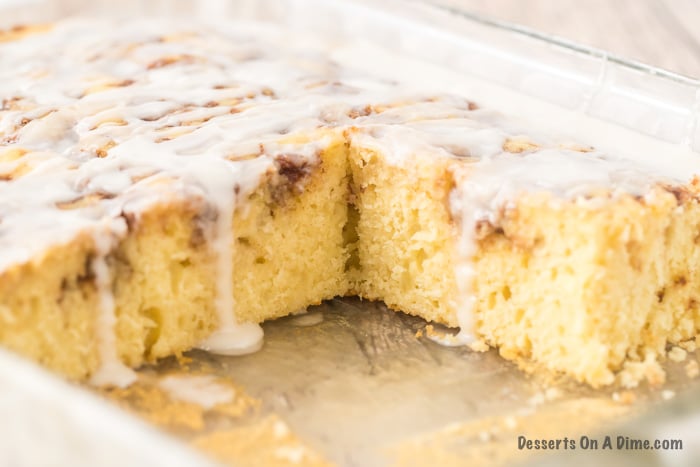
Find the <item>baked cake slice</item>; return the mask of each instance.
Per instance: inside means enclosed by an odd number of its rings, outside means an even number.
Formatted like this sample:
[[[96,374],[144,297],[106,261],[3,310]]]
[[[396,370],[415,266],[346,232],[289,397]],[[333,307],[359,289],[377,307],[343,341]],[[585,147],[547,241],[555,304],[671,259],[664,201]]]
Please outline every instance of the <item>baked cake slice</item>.
[[[19,28],[0,35],[0,343],[74,379],[90,378],[96,384],[129,384],[134,377],[129,368],[196,347],[232,355],[256,350],[263,343],[260,322],[292,313],[335,296],[358,295],[460,330],[449,342],[478,348],[497,347],[505,358],[540,365],[596,386],[610,384],[622,368],[629,385],[645,377],[655,383],[664,377],[656,364],[668,344],[694,339],[698,329],[695,243],[700,222],[695,185],[687,182],[695,167],[681,176],[534,129],[456,95],[418,96],[397,85],[333,63],[325,47],[258,25],[233,23],[222,27],[140,20],[120,29],[97,21],[72,20],[41,28]]]

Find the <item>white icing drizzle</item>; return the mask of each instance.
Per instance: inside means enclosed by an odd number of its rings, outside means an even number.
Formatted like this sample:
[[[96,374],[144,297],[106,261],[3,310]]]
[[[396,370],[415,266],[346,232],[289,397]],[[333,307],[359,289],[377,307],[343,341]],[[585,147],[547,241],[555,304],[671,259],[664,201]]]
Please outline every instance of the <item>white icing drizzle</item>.
[[[473,256],[476,250],[475,228],[482,219],[497,224],[500,211],[524,192],[546,191],[564,199],[575,199],[601,188],[642,195],[657,183],[685,183],[698,167],[694,159],[680,169],[662,159],[613,157],[599,150],[583,153],[565,149],[574,141],[545,133],[496,112],[476,109],[462,97],[431,94],[428,99],[393,81],[375,77],[329,59],[334,54],[320,41],[261,24],[196,25],[150,19],[121,25],[91,19],[60,22],[48,33],[0,45],[0,274],[86,232],[107,238],[122,238],[124,212],[136,217],[156,203],[177,199],[201,198],[217,212],[208,241],[216,257],[216,304],[220,328],[200,346],[219,353],[240,354],[262,346],[262,331],[256,323],[238,323],[234,312],[232,256],[236,202],[256,188],[281,155],[315,163],[318,152],[332,140],[314,136],[314,142],[294,142],[322,127],[339,135],[352,126],[351,143],[382,150],[391,162],[404,165],[417,155],[454,158],[457,187],[451,197],[451,211],[461,222],[456,273],[460,290],[458,313],[461,342],[473,342]],[[93,265],[101,300],[100,351],[103,367],[94,377],[99,380],[125,381],[114,347],[114,312],[105,257],[112,245],[100,247]],[[526,136],[537,148],[517,155],[503,151],[504,142]]]
[[[263,330],[258,323],[238,323],[234,314],[233,279],[233,252],[234,232],[233,219],[235,203],[235,172],[231,170],[231,165],[220,159],[214,159],[207,165],[198,164],[192,167],[192,172],[200,183],[207,188],[210,200],[214,202],[218,213],[212,238],[210,242],[216,255],[216,296],[215,303],[219,321],[218,328],[198,346],[204,350],[223,355],[239,355],[254,352],[260,349],[263,343]]]
[[[99,304],[99,313],[97,319],[96,331],[100,364],[97,370],[91,377],[90,383],[99,386],[111,385],[121,387],[127,387],[137,379],[135,372],[122,363],[118,356],[116,341],[115,324],[116,326],[115,303],[112,288],[112,276],[106,258],[112,247],[112,241],[111,234],[95,234],[96,254],[91,263],[91,267],[95,277],[95,284],[98,290]]]
[[[213,375],[172,375],[164,378],[158,382],[158,386],[167,392],[171,398],[181,401],[196,404],[206,409],[210,409],[218,405],[232,402],[236,398],[236,393],[233,387],[220,383]]]

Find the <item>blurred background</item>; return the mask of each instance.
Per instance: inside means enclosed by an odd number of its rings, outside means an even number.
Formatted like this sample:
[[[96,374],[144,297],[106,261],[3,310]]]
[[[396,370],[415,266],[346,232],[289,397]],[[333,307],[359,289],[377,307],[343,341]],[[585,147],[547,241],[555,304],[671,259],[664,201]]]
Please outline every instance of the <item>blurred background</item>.
[[[494,19],[516,23],[547,33],[563,37],[580,43],[610,51],[614,54],[660,67],[696,78],[700,78],[700,0],[469,0],[432,0],[435,3],[471,11]]]
[[[472,12],[496,20],[510,22],[587,45],[606,50],[623,57],[660,67],[695,78],[700,78],[700,0],[425,0],[428,2]],[[63,0],[0,0],[0,6],[23,4],[63,3]],[[208,0],[191,0],[203,2]]]

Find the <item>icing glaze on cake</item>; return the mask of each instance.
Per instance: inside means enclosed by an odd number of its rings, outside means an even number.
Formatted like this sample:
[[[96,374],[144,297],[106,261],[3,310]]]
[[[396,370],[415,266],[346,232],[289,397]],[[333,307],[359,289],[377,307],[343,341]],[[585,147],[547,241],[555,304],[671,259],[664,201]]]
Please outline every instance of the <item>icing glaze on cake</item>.
[[[234,274],[230,260],[236,227],[232,221],[235,209],[283,159],[314,166],[320,152],[332,142],[327,132],[346,135],[349,144],[379,151],[394,165],[410,164],[415,155],[455,160],[451,170],[455,183],[449,199],[451,216],[459,221],[456,280],[460,293],[456,304],[461,343],[474,343],[474,261],[480,225],[499,226],[503,214],[522,194],[543,192],[596,207],[599,192],[652,197],[654,186],[686,183],[695,169],[651,165],[605,153],[587,145],[541,131],[492,110],[480,109],[478,96],[422,95],[398,81],[382,79],[331,60],[331,50],[305,37],[294,38],[263,25],[233,23],[219,26],[194,26],[177,22],[135,21],[127,26],[77,19],[56,24],[51,31],[0,44],[0,265],[0,272],[30,260],[86,231],[93,237],[97,252],[91,263],[100,297],[99,339],[102,368],[92,378],[98,383],[128,384],[132,377],[116,355],[112,330],[115,319],[105,259],[111,247],[128,232],[127,222],[155,203],[169,199],[203,199],[215,214],[206,234],[217,259],[216,302],[220,328],[201,344],[203,349],[233,355],[259,349],[263,334],[258,324],[237,321],[231,286]]]

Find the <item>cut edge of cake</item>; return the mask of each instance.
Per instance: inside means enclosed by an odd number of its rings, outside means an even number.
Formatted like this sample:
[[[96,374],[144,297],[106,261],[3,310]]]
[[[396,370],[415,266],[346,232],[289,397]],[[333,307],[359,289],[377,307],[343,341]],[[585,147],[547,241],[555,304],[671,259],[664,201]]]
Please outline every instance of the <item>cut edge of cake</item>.
[[[213,177],[214,188],[167,197],[137,212],[126,210],[112,223],[99,224],[30,258],[0,270],[0,342],[72,379],[92,378],[95,384],[127,384],[133,376],[128,369],[197,347],[230,354],[252,351],[261,345],[258,323],[293,313],[335,296],[352,295],[383,301],[392,308],[461,330],[452,342],[481,350],[496,346],[503,357],[530,368],[529,362],[595,386],[663,382],[662,362],[667,344],[680,344],[695,338],[700,327],[697,266],[700,223],[698,184],[651,184],[643,195],[608,189],[569,197],[548,189],[518,192],[483,218],[454,207],[469,197],[469,179],[481,177],[469,154],[415,153],[398,157],[360,137],[361,128],[334,129],[280,138],[293,146],[307,144],[319,147],[316,157],[271,153],[262,178],[243,186],[229,176]],[[12,147],[0,159],[14,164],[12,174],[0,174],[0,183],[21,177],[35,168],[21,159],[28,152]],[[506,138],[501,151],[524,156],[542,149],[526,137]],[[0,42],[18,40],[48,30],[42,25],[0,32]],[[207,171],[227,171],[228,163],[217,161],[213,167],[188,166],[196,183],[210,182]],[[368,105],[347,118],[358,119],[399,108],[408,102],[386,105]],[[101,203],[100,195],[65,202],[59,209],[84,209]],[[124,80],[87,91],[98,92],[131,85]],[[156,64],[158,68],[189,62],[187,56]],[[164,141],[177,138],[181,129],[166,127]],[[98,158],[106,157],[115,143],[96,149]],[[585,154],[593,148],[574,146],[561,149]],[[187,133],[198,127],[196,120],[184,122]],[[247,97],[231,103],[231,115]],[[261,95],[274,98],[274,91],[264,88]],[[126,124],[122,119],[97,124]],[[459,111],[479,109],[471,103]],[[20,122],[17,132],[32,121]]]

